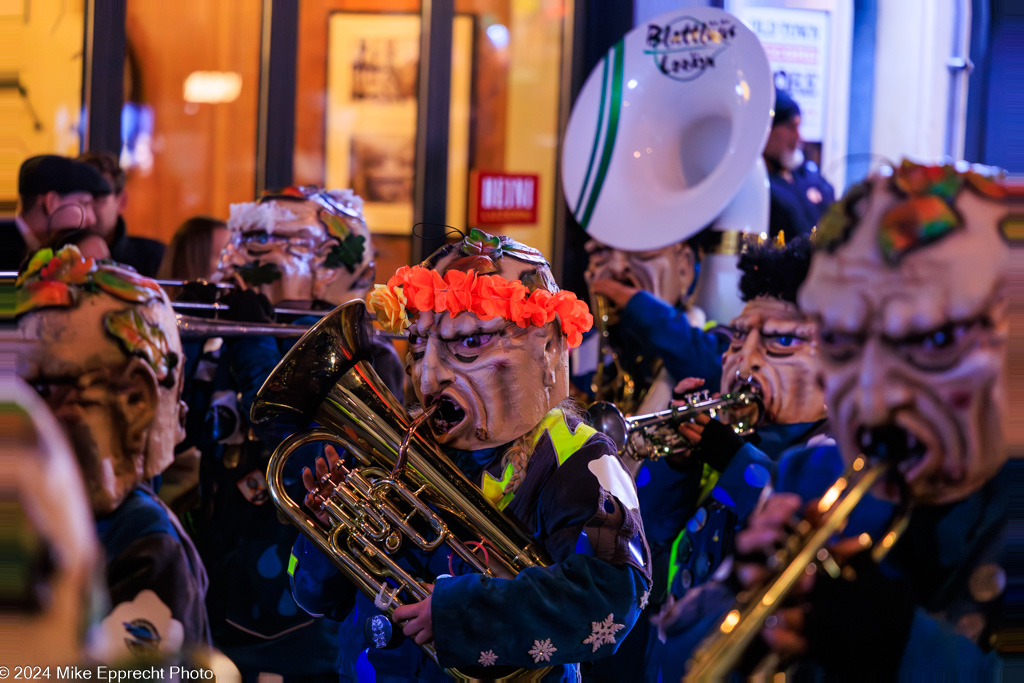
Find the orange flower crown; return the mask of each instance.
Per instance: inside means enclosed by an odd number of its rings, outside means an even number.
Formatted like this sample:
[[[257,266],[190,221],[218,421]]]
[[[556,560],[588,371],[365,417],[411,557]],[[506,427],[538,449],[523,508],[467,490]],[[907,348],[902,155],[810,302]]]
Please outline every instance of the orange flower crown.
[[[490,320],[499,316],[515,323],[520,329],[531,325],[542,326],[554,320],[557,314],[570,349],[577,347],[582,342],[582,334],[592,328],[593,318],[586,304],[569,291],[550,292],[543,289],[531,290],[519,280],[509,281],[497,274],[481,275],[474,271],[449,270],[442,276],[438,271],[420,266],[404,266],[384,285],[376,285],[369,297],[369,304],[376,311],[378,323],[387,331],[398,335],[410,326],[408,310],[441,312],[448,311],[451,317],[467,310],[483,320]]]

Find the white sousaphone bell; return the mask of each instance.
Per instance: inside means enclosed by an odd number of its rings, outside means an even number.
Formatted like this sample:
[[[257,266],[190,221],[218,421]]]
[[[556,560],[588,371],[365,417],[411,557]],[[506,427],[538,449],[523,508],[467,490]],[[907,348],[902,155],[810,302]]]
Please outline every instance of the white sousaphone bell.
[[[690,237],[712,223],[717,230],[760,233],[767,229],[769,201],[767,173],[761,155],[770,130],[775,95],[770,66],[757,36],[734,16],[716,8],[697,7],[662,14],[627,33],[592,71],[575,101],[565,135],[562,158],[563,188],[571,213],[592,238],[615,248],[639,251],[660,248]],[[715,254],[703,264],[698,300],[710,317],[722,320],[740,305],[736,288],[736,255]]]

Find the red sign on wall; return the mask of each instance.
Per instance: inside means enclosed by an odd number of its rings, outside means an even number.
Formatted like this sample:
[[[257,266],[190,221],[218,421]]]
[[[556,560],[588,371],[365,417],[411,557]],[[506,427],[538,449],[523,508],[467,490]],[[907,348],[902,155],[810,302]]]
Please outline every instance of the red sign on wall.
[[[514,174],[480,171],[473,171],[471,175],[470,225],[477,226],[508,224],[533,224],[537,222],[537,214],[539,174]]]

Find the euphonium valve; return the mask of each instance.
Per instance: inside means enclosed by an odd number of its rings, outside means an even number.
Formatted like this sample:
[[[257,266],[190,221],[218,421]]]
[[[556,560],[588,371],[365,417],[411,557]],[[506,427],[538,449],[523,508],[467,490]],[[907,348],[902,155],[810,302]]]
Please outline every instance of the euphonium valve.
[[[313,326],[280,362],[257,395],[251,414],[255,423],[290,417],[305,426],[314,421],[323,427],[295,434],[278,445],[268,465],[267,484],[275,504],[342,572],[389,617],[398,606],[424,600],[429,592],[399,564],[396,554],[409,543],[425,551],[439,551],[445,547],[474,570],[492,576],[513,576],[526,568],[550,564],[543,550],[535,545],[528,533],[504,515],[465,477],[431,438],[418,430],[429,412],[414,420],[372,369],[364,319],[366,308],[360,300],[339,307]],[[352,457],[348,464],[337,463],[321,482],[320,509],[331,521],[327,527],[284,491],[284,466],[298,447],[323,441],[344,449]],[[378,616],[371,635],[375,645],[383,646],[390,638],[384,633],[392,624]],[[472,679],[466,672],[447,670],[455,679]],[[430,643],[422,649],[436,661],[436,653]],[[485,545],[484,559],[476,552]]]
[[[707,392],[689,395],[687,404],[644,415],[625,417],[615,404],[604,402],[596,402],[588,408],[589,418],[596,428],[610,438],[618,448],[620,455],[632,457],[637,460],[654,459],[689,450],[692,446],[679,432],[678,427],[701,414],[707,414],[712,417],[726,416],[729,424],[739,435],[750,434],[760,421],[764,411],[762,401],[756,393],[748,389],[744,389],[712,399]]]

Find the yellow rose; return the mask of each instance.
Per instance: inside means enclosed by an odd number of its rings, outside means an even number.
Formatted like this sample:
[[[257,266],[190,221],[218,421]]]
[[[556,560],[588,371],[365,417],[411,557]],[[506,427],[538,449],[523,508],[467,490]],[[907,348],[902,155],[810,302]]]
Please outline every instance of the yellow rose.
[[[400,286],[392,290],[385,285],[374,285],[374,290],[369,296],[369,304],[375,311],[378,324],[386,331],[393,334],[401,334],[410,324],[406,310],[407,300]]]

